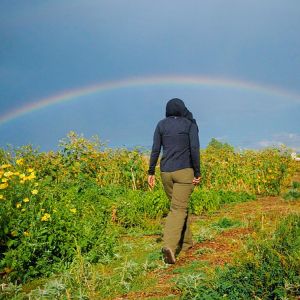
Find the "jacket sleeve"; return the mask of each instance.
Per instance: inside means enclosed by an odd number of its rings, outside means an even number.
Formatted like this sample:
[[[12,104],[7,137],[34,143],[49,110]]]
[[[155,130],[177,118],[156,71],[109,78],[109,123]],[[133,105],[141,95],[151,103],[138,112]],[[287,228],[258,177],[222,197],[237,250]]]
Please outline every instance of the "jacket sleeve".
[[[153,144],[150,159],[150,161],[148,173],[150,175],[154,175],[155,173],[155,168],[157,163],[161,148],[161,140],[162,140],[160,131],[159,127],[159,123],[156,127],[154,134],[153,140]]]
[[[200,165],[200,145],[199,141],[198,128],[197,124],[193,123],[192,122],[189,133],[190,147],[192,164],[194,171],[194,176],[197,177],[201,176]]]

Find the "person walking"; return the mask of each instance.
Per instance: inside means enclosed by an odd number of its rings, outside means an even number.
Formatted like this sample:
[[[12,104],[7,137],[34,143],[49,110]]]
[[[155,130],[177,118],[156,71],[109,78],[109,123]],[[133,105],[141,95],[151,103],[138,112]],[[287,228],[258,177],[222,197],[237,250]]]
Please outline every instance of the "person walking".
[[[176,261],[175,255],[181,251],[185,251],[192,247],[193,243],[190,227],[190,216],[188,212],[188,205],[190,196],[193,191],[195,185],[199,184],[201,178],[200,173],[200,159],[198,127],[196,121],[181,99],[175,98],[168,101],[166,107],[166,118],[159,121],[154,132],[153,143],[149,164],[148,177],[148,183],[152,190],[155,184],[155,169],[160,153],[162,146],[163,154],[160,163],[161,178],[165,192],[170,201],[170,210],[167,216],[163,232],[163,245],[162,252],[164,257],[164,261],[169,264],[174,264]]]

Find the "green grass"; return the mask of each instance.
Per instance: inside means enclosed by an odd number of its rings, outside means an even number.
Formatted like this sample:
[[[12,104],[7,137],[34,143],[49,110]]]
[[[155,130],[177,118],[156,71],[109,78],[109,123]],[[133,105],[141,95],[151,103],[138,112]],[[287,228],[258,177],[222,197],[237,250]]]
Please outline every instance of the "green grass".
[[[213,240],[216,236],[218,232],[217,230],[209,227],[200,227],[194,237],[195,241],[199,243],[206,242],[204,241],[209,241]]]
[[[223,230],[231,228],[241,227],[245,225],[240,221],[238,220],[234,220],[227,217],[223,217],[218,220],[218,221],[213,223],[211,226],[219,230]]]
[[[185,274],[189,274],[197,272],[199,272],[199,270],[203,269],[204,266],[207,266],[208,263],[203,261],[192,261],[192,262],[187,264],[183,266],[177,267],[173,269],[173,273],[176,274],[181,274],[181,275]]]
[[[200,255],[212,253],[216,251],[217,250],[215,250],[211,248],[204,247],[199,249],[196,251],[197,256],[198,255]]]
[[[28,297],[32,299],[39,299],[43,295],[47,295],[52,299],[65,299],[66,293],[69,293],[72,298],[77,299],[112,299],[118,295],[125,294],[129,292],[140,291],[151,289],[157,282],[157,278],[147,276],[150,271],[166,267],[162,260],[159,244],[148,239],[127,237],[122,240],[117,248],[115,256],[106,264],[91,264],[78,252],[75,259],[67,271],[62,274],[48,278],[34,280],[23,286],[23,294],[18,290],[19,296]],[[7,300],[13,295],[13,291],[9,291]]]
[[[261,231],[256,237],[249,239],[246,249],[237,256],[235,262],[222,268],[216,268],[215,272],[211,274],[197,274],[184,276],[178,280],[177,287],[182,291],[183,299],[228,299],[232,300],[249,299],[286,299],[300,295],[300,215],[292,214],[282,220],[274,232],[269,232]]]

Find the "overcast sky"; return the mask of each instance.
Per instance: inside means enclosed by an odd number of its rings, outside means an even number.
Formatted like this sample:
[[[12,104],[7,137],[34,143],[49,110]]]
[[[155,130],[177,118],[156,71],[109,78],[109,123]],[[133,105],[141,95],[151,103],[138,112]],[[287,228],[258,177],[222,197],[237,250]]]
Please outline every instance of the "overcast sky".
[[[85,95],[75,100],[49,106],[15,118],[0,125],[0,147],[9,144],[18,146],[30,143],[40,146],[42,150],[56,149],[59,140],[72,130],[89,137],[97,135],[110,146],[151,146],[155,124],[163,118],[166,101],[174,97],[182,98],[193,113],[199,124],[201,146],[205,147],[213,136],[241,148],[257,148],[283,143],[300,151],[300,0],[294,0],[206,0],[183,1],[171,0],[154,1],[144,0],[81,0],[28,0],[24,1],[0,0],[0,118],[30,103],[71,90],[115,80],[167,76],[224,78],[254,83],[286,91],[279,94],[235,87],[175,85],[139,86]],[[289,97],[288,93],[294,93],[296,97]]]

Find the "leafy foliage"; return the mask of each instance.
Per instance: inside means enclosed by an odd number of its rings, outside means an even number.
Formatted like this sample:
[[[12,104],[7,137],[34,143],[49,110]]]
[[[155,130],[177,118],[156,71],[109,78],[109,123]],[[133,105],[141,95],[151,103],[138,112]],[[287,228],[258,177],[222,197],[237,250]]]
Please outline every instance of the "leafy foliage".
[[[199,215],[203,212],[213,212],[217,210],[221,205],[229,203],[242,202],[256,199],[255,195],[244,192],[239,192],[219,190],[208,189],[204,187],[195,189],[191,197],[190,206],[191,209],[194,214]]]

